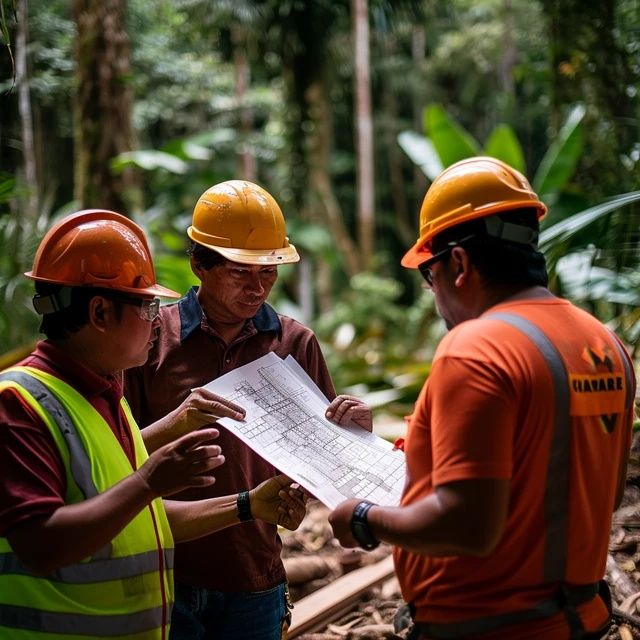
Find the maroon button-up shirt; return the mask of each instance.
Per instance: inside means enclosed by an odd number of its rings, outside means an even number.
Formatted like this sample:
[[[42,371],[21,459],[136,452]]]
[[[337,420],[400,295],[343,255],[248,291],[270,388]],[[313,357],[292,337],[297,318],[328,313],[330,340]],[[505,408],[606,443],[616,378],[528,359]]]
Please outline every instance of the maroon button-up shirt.
[[[252,320],[248,321],[240,334],[228,345],[208,324],[198,301],[195,287],[180,302],[161,308],[159,336],[145,365],[128,371],[125,376],[125,393],[138,424],[144,428],[176,408],[189,394],[191,390],[272,351],[282,358],[292,355],[331,401],[336,395],[328,370],[316,338],[312,331],[291,318],[279,315],[265,302]],[[281,544],[276,527],[262,522],[246,522],[205,537],[176,545],[175,578],[181,582],[224,592],[259,591],[269,589],[285,580],[285,572],[280,558]],[[199,499],[231,494],[251,488],[277,473],[273,466],[266,462],[226,429],[220,428],[219,444],[226,459],[225,464],[213,471],[217,482],[211,487],[191,490],[174,497],[181,499]]]

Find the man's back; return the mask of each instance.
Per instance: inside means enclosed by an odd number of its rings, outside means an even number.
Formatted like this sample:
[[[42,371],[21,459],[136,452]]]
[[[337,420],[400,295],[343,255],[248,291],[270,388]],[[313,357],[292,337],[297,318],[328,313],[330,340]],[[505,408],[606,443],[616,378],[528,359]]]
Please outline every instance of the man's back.
[[[436,354],[431,375],[419,400],[406,443],[409,483],[403,502],[407,505],[430,492],[437,485],[478,478],[500,478],[510,480],[510,506],[504,533],[495,551],[485,558],[436,558],[395,551],[402,584],[408,585],[405,597],[419,608],[416,619],[436,622],[476,618],[529,608],[551,596],[551,590],[539,584],[562,580],[574,584],[595,583],[604,573],[610,520],[629,446],[630,420],[622,415],[627,400],[621,352],[611,333],[592,317],[562,300],[551,297],[540,300],[507,303],[490,308],[481,318],[457,325],[443,340]],[[564,444],[555,431],[561,404],[555,391],[554,372],[532,337],[532,331],[514,327],[496,314],[529,319],[557,348],[569,378],[570,435]],[[598,600],[591,615],[606,617]],[[554,527],[565,527],[566,535],[555,536]],[[567,481],[567,496],[559,485]]]

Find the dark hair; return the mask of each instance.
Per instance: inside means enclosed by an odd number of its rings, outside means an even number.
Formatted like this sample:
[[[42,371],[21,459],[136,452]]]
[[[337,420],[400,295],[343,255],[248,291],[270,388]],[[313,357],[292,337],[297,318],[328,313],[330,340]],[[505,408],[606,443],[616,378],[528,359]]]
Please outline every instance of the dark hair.
[[[547,287],[548,281],[545,256],[535,247],[506,240],[488,235],[484,217],[448,229],[437,235],[432,241],[432,250],[434,254],[446,248],[447,244],[471,237],[462,243],[472,262],[488,285],[509,284],[516,284],[526,286],[542,285]],[[523,208],[500,213],[495,216],[504,222],[539,231],[539,226],[536,208]]]
[[[48,339],[65,339],[76,333],[89,322],[89,301],[96,296],[102,296],[111,299],[114,294],[113,290],[91,287],[69,287],[70,295],[70,304],[60,310],[43,315],[40,330]],[[61,285],[35,281],[36,294],[44,297],[59,294],[65,287]],[[120,302],[114,301],[117,319],[120,320],[122,316],[122,306]]]
[[[226,263],[228,261],[219,253],[195,242],[192,242],[191,245],[187,251],[187,254],[193,257],[194,261],[199,265],[206,270],[208,270],[215,266],[220,266]]]

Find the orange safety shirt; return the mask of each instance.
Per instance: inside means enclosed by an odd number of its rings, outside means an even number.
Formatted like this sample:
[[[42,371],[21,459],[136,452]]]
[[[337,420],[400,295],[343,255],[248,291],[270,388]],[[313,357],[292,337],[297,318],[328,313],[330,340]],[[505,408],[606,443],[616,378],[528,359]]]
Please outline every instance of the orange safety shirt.
[[[395,564],[405,600],[415,605],[417,622],[450,623],[529,609],[558,592],[558,582],[545,582],[545,489],[552,445],[555,394],[549,364],[525,332],[489,315],[499,313],[517,314],[536,324],[560,352],[568,375],[570,414],[569,474],[568,478],[566,566],[558,568],[564,582],[578,586],[599,581],[605,573],[610,525],[620,475],[625,466],[630,444],[633,409],[626,408],[635,391],[625,379],[623,356],[615,337],[596,319],[563,299],[551,298],[504,303],[491,308],[482,317],[459,324],[440,342],[430,376],[419,396],[406,436],[407,482],[401,504],[409,505],[432,493],[438,485],[479,478],[509,479],[510,499],[505,529],[496,549],[487,557],[430,557],[395,548]],[[527,639],[566,640],[569,636],[563,613],[545,619],[511,626],[477,636],[486,640]],[[598,630],[607,619],[607,611],[598,596],[577,606],[587,631]]]

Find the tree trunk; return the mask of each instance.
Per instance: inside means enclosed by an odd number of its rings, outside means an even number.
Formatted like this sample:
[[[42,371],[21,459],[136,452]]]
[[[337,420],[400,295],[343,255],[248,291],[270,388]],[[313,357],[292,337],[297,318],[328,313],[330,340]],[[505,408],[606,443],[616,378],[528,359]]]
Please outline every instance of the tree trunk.
[[[308,135],[308,146],[307,159],[311,191],[318,200],[331,233],[342,256],[347,274],[351,277],[360,271],[360,265],[358,257],[358,251],[345,225],[342,210],[332,188],[329,170],[329,165],[333,135],[333,129],[330,108],[327,98],[328,90],[318,81],[309,87],[306,93],[309,117],[313,124]]]
[[[368,0],[352,0],[352,12],[355,54],[354,58],[355,74],[355,119],[357,182],[357,203],[358,239],[361,259],[360,264],[365,269],[370,269],[375,248],[374,187],[373,122],[371,105],[369,45]]]
[[[28,193],[25,210],[26,217],[33,225],[38,217],[39,189],[35,148],[32,111],[27,56],[28,30],[28,11],[27,0],[18,0],[16,8],[18,20],[16,39],[16,79],[18,91],[18,104],[21,128],[24,177]]]
[[[506,121],[512,121],[512,114],[515,102],[515,85],[513,71],[516,62],[517,54],[513,39],[514,25],[514,20],[512,0],[503,0],[503,29],[502,54],[499,66],[499,82],[503,95],[503,100],[501,120]]]
[[[77,27],[77,38],[75,51],[77,67],[77,93],[75,97],[74,113],[76,121],[75,160],[75,197],[81,207],[97,207],[111,209],[125,213],[136,207],[140,197],[133,172],[129,170],[115,176],[110,167],[111,162],[118,154],[132,150],[135,145],[131,120],[132,92],[129,82],[130,70],[130,42],[125,30],[124,20],[126,0],[73,0],[73,12]]]
[[[384,114],[385,130],[384,137],[386,146],[388,150],[387,157],[389,176],[389,182],[391,189],[391,199],[393,207],[393,226],[402,245],[411,246],[415,240],[415,225],[409,211],[407,195],[407,188],[403,171],[404,155],[397,142],[398,130],[398,107],[392,74],[386,72],[385,81],[382,87],[382,100],[384,107]],[[397,54],[397,44],[394,35],[390,34],[385,37],[383,52],[388,59]]]
[[[239,142],[237,150],[238,173],[244,180],[256,181],[256,165],[255,158],[250,148],[249,138],[253,128],[253,116],[250,108],[246,103],[250,80],[250,70],[246,51],[247,43],[246,30],[238,23],[234,23],[231,28],[231,34],[233,46],[233,55],[235,82],[234,90],[238,117],[238,138]]]
[[[411,50],[411,56],[414,68],[417,69],[422,77],[426,58],[426,33],[423,24],[415,24],[412,29]],[[427,83],[419,82],[413,91],[413,118],[414,128],[416,131],[424,134],[425,130],[423,119],[423,114],[426,103],[426,93],[424,89]],[[428,185],[428,181],[422,170],[416,165],[413,166],[413,185],[417,200],[415,209],[418,211]],[[417,215],[414,215],[416,221],[413,226],[417,229]]]

